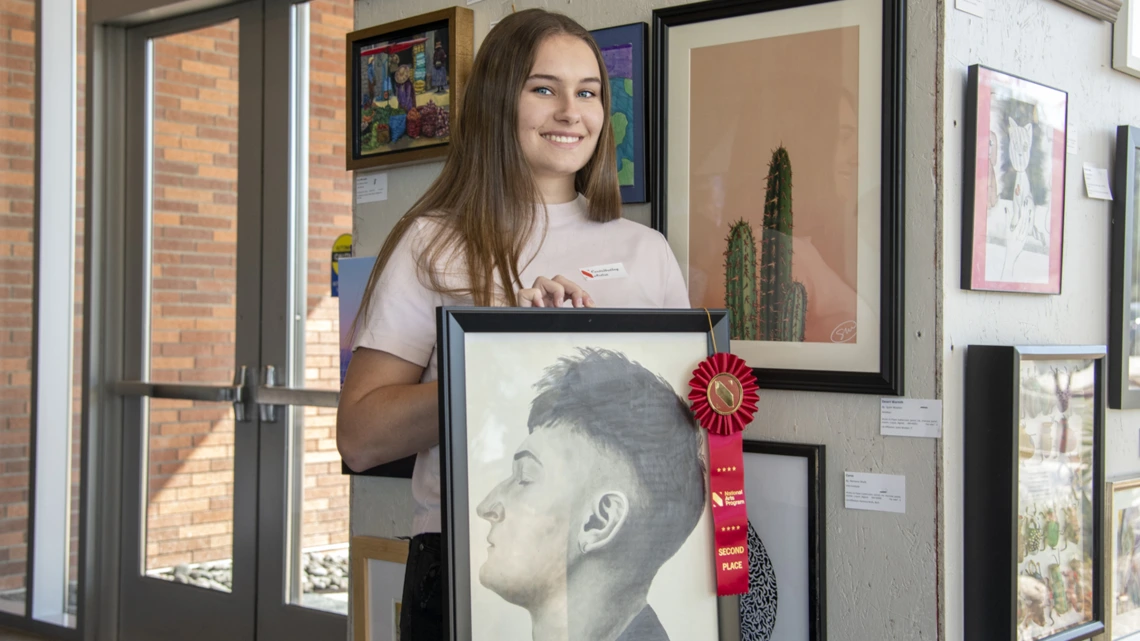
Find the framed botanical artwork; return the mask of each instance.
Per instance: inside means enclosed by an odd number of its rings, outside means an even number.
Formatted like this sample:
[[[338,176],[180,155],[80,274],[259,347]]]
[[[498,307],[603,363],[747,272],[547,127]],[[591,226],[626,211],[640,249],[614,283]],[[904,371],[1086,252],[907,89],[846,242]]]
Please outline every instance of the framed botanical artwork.
[[[438,311],[441,415],[441,462],[449,640],[527,641],[537,638],[666,638],[696,641],[740,641],[735,627],[720,623],[737,615],[738,597],[717,597],[714,537],[708,488],[707,438],[699,431],[686,402],[692,371],[718,346],[728,345],[727,317],[723,310],[584,310],[443,308]]]
[[[1124,0],[1118,18],[1114,24],[1113,31],[1113,47],[1112,62],[1114,69],[1140,78],[1140,3],[1136,0]]]
[[[824,510],[825,446],[745,440],[743,460],[749,525],[749,592],[740,598],[741,637],[750,641],[824,641],[826,637],[825,515]]]
[[[1105,523],[1108,565],[1106,598],[1108,615],[1106,641],[1140,641],[1140,477],[1111,481],[1106,484],[1108,507]]]
[[[346,98],[350,117],[346,127],[346,168],[350,170],[409,164],[445,157],[451,129],[457,113],[455,107],[466,81],[474,57],[473,12],[464,6],[445,9],[349,33],[346,38],[348,80],[346,84]]]
[[[1113,202],[1110,285],[1109,344],[1109,407],[1116,409],[1140,409],[1140,309],[1140,207],[1140,127],[1120,126],[1117,133],[1115,175],[1116,198]]]
[[[653,11],[653,91],[651,105],[653,176],[652,225],[665,233],[685,275],[693,307],[726,307],[731,315],[733,350],[753,367],[760,387],[896,395],[902,394],[905,5],[901,0],[713,0]]]
[[[965,157],[962,232],[961,286],[965,289],[1050,294],[1060,294],[1061,288],[1067,130],[1067,92],[979,65],[969,66],[965,130]]]
[[[645,46],[648,30],[647,23],[634,23],[590,32],[601,50],[609,79],[612,122],[615,139],[619,181],[623,203],[641,203],[647,200],[645,148],[646,150],[646,67]]]
[[[1104,579],[1104,375],[1105,346],[1049,347],[969,346],[966,353],[964,574],[965,639],[1001,638],[1040,641],[1075,641],[1101,634],[1105,629]]]
[[[365,536],[353,536],[350,543],[352,582],[352,603],[353,641],[400,641],[399,624],[408,547],[407,541]]]

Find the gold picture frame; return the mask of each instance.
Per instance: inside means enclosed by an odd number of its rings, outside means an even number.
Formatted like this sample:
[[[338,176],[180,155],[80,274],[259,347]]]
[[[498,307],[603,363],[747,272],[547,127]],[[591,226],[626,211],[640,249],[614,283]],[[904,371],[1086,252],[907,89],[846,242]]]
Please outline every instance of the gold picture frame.
[[[350,545],[350,560],[351,568],[353,641],[399,641],[399,613],[401,605],[403,577],[403,568],[406,564],[409,546],[407,541],[367,536],[353,536]],[[372,561],[382,562],[378,567],[370,567]],[[393,564],[401,566],[397,572]],[[374,577],[374,572],[384,573]]]
[[[457,107],[474,59],[473,11],[464,7],[451,7],[445,9],[355,31],[346,35],[346,169],[352,170],[413,164],[445,157],[457,114]]]

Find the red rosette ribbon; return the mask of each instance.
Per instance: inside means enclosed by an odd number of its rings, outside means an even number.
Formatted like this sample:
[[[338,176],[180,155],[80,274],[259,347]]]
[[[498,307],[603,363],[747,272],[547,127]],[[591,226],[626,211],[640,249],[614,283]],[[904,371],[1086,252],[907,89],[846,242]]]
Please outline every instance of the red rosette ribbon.
[[[709,487],[713,513],[717,586],[719,597],[748,592],[748,550],[747,543],[748,521],[745,498],[742,444],[743,431],[755,416],[759,396],[755,376],[744,361],[733,354],[721,352],[710,356],[697,367],[690,382],[692,410],[699,424],[708,432],[709,444],[710,479]]]

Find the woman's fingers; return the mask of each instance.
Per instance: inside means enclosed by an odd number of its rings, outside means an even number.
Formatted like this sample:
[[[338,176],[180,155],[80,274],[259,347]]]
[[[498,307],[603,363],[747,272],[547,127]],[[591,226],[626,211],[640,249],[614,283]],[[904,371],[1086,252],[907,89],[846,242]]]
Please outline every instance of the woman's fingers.
[[[557,308],[562,306],[566,300],[570,300],[574,307],[594,307],[594,302],[587,292],[579,285],[559,274],[552,279],[544,277],[538,277],[532,287],[519,290],[517,296],[520,307],[546,307]]]
[[[561,285],[566,296],[571,298],[574,307],[594,307],[593,302],[588,293],[578,284],[561,275],[556,275],[553,281]]]

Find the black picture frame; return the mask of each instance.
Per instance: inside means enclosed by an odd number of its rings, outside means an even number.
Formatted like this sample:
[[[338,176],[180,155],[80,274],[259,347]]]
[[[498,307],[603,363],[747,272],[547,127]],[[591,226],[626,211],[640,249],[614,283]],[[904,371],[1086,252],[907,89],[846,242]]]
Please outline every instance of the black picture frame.
[[[714,344],[722,351],[728,346],[728,320],[725,310],[636,310],[614,309],[601,310],[441,307],[437,309],[437,352],[439,372],[440,439],[443,551],[445,638],[454,641],[466,641],[473,638],[472,615],[470,515],[469,485],[475,483],[468,460],[468,401],[466,367],[472,336],[486,333],[510,336],[512,341],[525,340],[541,334],[593,334],[642,336],[660,334],[700,334],[709,354],[715,353]],[[723,641],[740,641],[739,630],[728,622],[736,621],[739,597],[716,597],[716,614],[719,638]],[[714,558],[710,539],[708,577],[712,576]],[[687,390],[675,390],[678,394],[687,395]]]
[[[879,265],[878,292],[878,305],[868,311],[878,315],[878,332],[870,332],[878,343],[858,367],[839,365],[834,369],[816,364],[800,366],[794,356],[786,366],[752,366],[761,388],[900,396],[904,394],[904,285],[905,147],[906,11],[903,0],[882,0],[881,116],[878,121],[881,154],[878,162],[879,222],[873,226],[879,234],[880,255],[873,261]],[[651,66],[652,80],[650,109],[652,174],[651,226],[669,237],[668,219],[670,215],[669,189],[672,182],[687,180],[687,176],[669,176],[668,166],[670,153],[669,57],[671,29],[704,22],[732,20],[764,12],[794,10],[843,0],[712,0],[654,10]],[[840,362],[841,352],[831,351],[827,357],[813,361]],[[746,360],[772,362],[763,356]],[[831,342],[844,341],[833,336]],[[690,112],[690,122],[697,119]],[[757,341],[770,344],[776,341]]]
[[[746,494],[749,510],[756,509],[767,514],[771,518],[766,519],[768,526],[782,528],[790,525],[786,519],[776,518],[777,510],[768,510],[760,493],[749,489],[756,486],[755,475],[770,471],[756,463],[749,465],[755,454],[805,459],[806,467],[805,491],[806,503],[806,577],[807,617],[806,636],[798,637],[776,635],[777,629],[773,628],[765,638],[778,638],[790,641],[827,641],[826,612],[826,546],[825,481],[826,467],[825,445],[746,440],[743,444]],[[777,545],[768,553],[775,564],[780,562],[788,563],[793,556]],[[763,585],[775,585],[778,591],[780,586],[781,568],[773,568],[774,580],[763,584],[753,581],[749,588],[754,593]],[[779,616],[790,607],[788,597],[780,595],[774,623],[779,626]],[[742,597],[741,630],[748,626],[744,614],[746,598]],[[750,571],[760,572],[764,564],[756,564],[750,556]],[[792,503],[799,497],[782,497]],[[750,517],[750,537],[753,523]],[[742,638],[752,638],[743,632]],[[758,484],[764,486],[764,478]]]
[[[968,67],[965,113],[964,144],[961,288],[966,290],[1055,295],[1062,293],[1064,222],[1067,166],[1068,94],[1063,90],[980,64]],[[1029,135],[1023,137],[1029,148],[1024,155],[1026,166],[1018,173],[1013,165],[1009,142],[1014,138],[1007,123],[998,122],[996,133],[991,125],[995,95],[1002,101],[1002,117],[1016,116],[1015,124],[1029,127]],[[1012,204],[1020,187],[1019,174],[1034,199],[1030,215],[1018,215]],[[1018,258],[1026,253],[1044,255],[1045,265],[1040,265],[1041,259],[1028,262]],[[1046,197],[1050,206],[1046,212],[1035,205]],[[990,218],[1002,216],[1009,221],[991,225]],[[1006,258],[1010,246],[1017,248],[1013,260]],[[1015,269],[1019,261],[1024,266],[1018,278]],[[1002,246],[1000,262],[996,247]],[[1048,172],[1042,158],[1048,158]]]
[[[1029,633],[1042,641],[1078,641],[1104,632],[1104,346],[970,346],[966,350],[964,433],[964,622],[966,639],[1016,639],[1019,626],[1037,625]],[[1058,595],[1067,602],[1065,587],[1079,589],[1080,611],[1055,604],[1047,611],[1043,606]],[[1082,364],[1076,369],[1070,369],[1063,388],[1059,370],[1044,374],[1045,363],[1075,362]],[[1087,559],[1078,557],[1077,576],[1086,582],[1076,583],[1053,570],[1072,569],[1073,555],[1087,552]],[[1071,618],[1075,612],[1088,620],[1075,620],[1052,632],[1043,626],[1059,626],[1062,615]],[[1085,461],[1085,415],[1092,422]],[[1071,514],[1079,515],[1071,534],[1063,525]],[[1067,487],[1054,481],[1067,469],[1071,475]],[[1079,439],[1066,439],[1078,416]],[[1077,548],[1066,555],[1070,564],[1063,566],[1058,549]],[[1047,557],[1046,564],[1057,554],[1057,565],[1046,565],[1043,576],[1040,556]],[[1073,409],[1073,398],[1083,398],[1084,406]],[[1027,605],[1019,617],[1019,604],[1042,604],[1040,608]],[[1072,443],[1077,443],[1076,465],[1072,456]],[[1041,418],[1052,413],[1046,436],[1046,422]],[[1026,379],[1023,372],[1043,377]],[[1064,497],[1065,490],[1077,496]]]
[[[1109,385],[1108,402],[1111,409],[1140,409],[1140,357],[1131,353],[1138,344],[1140,325],[1140,296],[1130,295],[1140,284],[1134,276],[1140,257],[1135,256],[1140,247],[1136,235],[1140,229],[1140,201],[1138,197],[1140,178],[1140,127],[1123,125],[1118,127],[1114,177],[1116,196],[1113,204],[1112,221],[1110,277],[1109,350]],[[1137,360],[1136,384],[1134,386],[1130,362],[1134,356]]]
[[[629,44],[632,48],[629,81],[632,91],[631,123],[627,125],[627,135],[632,136],[630,154],[633,167],[633,184],[620,186],[623,204],[647,202],[649,192],[647,180],[650,174],[646,166],[647,134],[649,130],[646,121],[648,63],[646,53],[646,43],[648,39],[648,24],[643,22],[627,24],[589,31],[607,60],[607,69],[610,73],[611,86],[615,83],[612,69],[608,65],[607,50],[613,47]],[[617,162],[620,173],[622,158],[621,142],[618,142]],[[611,113],[616,114],[613,108],[616,102],[615,90],[611,87]]]

